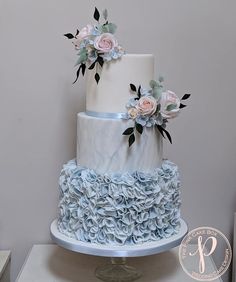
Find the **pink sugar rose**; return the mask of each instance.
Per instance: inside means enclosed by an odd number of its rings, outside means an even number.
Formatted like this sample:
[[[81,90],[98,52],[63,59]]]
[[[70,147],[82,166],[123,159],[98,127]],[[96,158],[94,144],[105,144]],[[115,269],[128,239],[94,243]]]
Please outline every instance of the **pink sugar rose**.
[[[94,27],[90,24],[88,24],[88,25],[81,29],[79,33],[74,40],[73,43],[78,50],[82,41],[90,36],[93,28]]]
[[[168,90],[168,91],[162,93],[161,100],[160,99],[161,108],[160,110],[163,117],[168,119],[173,118],[175,118],[178,114],[180,110],[180,100],[178,96],[173,92]]]
[[[119,45],[116,39],[113,34],[109,33],[104,33],[99,36],[96,37],[94,41],[94,47],[98,50],[103,51],[105,53],[110,51]]]
[[[155,98],[151,96],[144,96],[140,98],[138,104],[137,103],[136,107],[141,115],[145,116],[149,115],[153,115],[155,113],[157,106],[157,102]]]

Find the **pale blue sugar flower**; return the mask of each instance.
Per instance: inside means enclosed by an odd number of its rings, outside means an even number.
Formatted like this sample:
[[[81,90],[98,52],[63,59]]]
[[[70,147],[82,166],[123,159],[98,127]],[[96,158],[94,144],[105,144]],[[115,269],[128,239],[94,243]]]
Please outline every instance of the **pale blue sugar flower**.
[[[149,117],[149,118],[146,124],[147,127],[151,127],[155,125],[156,123],[156,116],[153,116]]]
[[[89,50],[88,55],[88,59],[92,64],[95,60],[96,62],[96,60],[98,56],[97,57],[97,53],[95,49],[90,49],[92,50]]]
[[[80,50],[84,48],[86,48],[90,45],[93,46],[94,42],[93,40],[89,39],[84,39],[80,44]]]
[[[110,51],[109,53],[105,53],[101,56],[104,60],[104,61],[108,62],[112,60],[112,58],[110,54]]]
[[[89,39],[87,43],[87,45],[89,45],[93,46],[94,44],[94,40],[90,39]]]
[[[117,59],[121,57],[124,53],[123,49],[118,46],[119,47],[115,47],[111,52],[111,56],[113,59]]]
[[[97,36],[101,35],[101,30],[98,30],[100,29],[96,26],[94,26],[91,32],[91,33],[93,36]]]
[[[156,117],[155,121],[156,119],[156,124],[159,125],[163,125],[164,122],[163,119],[162,115],[159,113]]]
[[[140,89],[141,96],[151,96],[150,92],[146,89],[142,87]]]
[[[110,52],[112,59],[118,59],[119,57],[119,56],[118,52],[114,49]]]
[[[86,46],[86,41],[84,40],[80,43],[79,48],[80,50],[84,49]]]
[[[136,106],[138,104],[138,100],[135,100],[135,98],[131,98],[126,105],[127,108],[131,108]]]
[[[146,125],[148,121],[149,117],[145,116],[138,115],[136,119],[136,122],[142,125],[142,126],[146,126]]]

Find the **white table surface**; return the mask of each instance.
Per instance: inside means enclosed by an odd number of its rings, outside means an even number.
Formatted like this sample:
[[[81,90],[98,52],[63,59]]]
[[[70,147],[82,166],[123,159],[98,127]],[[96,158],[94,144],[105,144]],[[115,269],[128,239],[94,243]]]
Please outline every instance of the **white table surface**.
[[[108,258],[94,256],[77,253],[64,249],[56,245],[34,245],[29,254],[16,281],[21,282],[97,282],[102,281],[95,277],[94,272],[96,267],[104,264],[108,262]],[[136,258],[128,258],[128,264],[137,268],[143,272],[143,275],[137,282],[190,282],[197,281],[190,278],[181,268],[178,257],[178,246],[170,251],[160,254]],[[223,281],[221,280],[213,280],[216,281]]]

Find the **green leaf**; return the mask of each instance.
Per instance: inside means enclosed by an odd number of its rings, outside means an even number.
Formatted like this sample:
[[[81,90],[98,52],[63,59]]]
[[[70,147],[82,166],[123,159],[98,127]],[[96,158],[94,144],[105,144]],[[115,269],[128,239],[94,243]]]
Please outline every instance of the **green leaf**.
[[[84,48],[82,49],[81,49],[78,55],[79,57],[75,65],[76,66],[80,64],[85,62],[87,59],[87,52],[85,48]]]
[[[154,80],[151,80],[150,82],[150,86],[152,89],[158,87],[158,83]]]
[[[86,62],[87,58],[87,54],[82,54],[84,55],[79,55],[79,57],[75,65],[76,66],[82,63]]]
[[[80,57],[81,55],[84,56],[82,55],[87,55],[87,51],[86,48],[81,48],[83,49],[80,49],[79,53]]]
[[[134,132],[134,128],[132,127],[128,128],[123,132],[123,135],[129,135],[133,133]]]
[[[108,28],[108,32],[114,34],[116,32],[117,26],[114,24],[112,23],[110,23],[106,25]]]
[[[105,20],[106,21],[108,17],[108,13],[107,9],[104,9],[102,13],[103,15],[103,17]]]
[[[163,76],[159,76],[158,82],[159,81],[160,83],[164,82],[164,77]]]
[[[129,146],[130,148],[135,141],[135,135],[133,134],[131,134],[128,141],[129,142]]]
[[[143,133],[143,126],[141,124],[137,123],[134,125],[136,126],[136,130],[141,134]]]
[[[101,27],[101,31],[104,33],[109,33],[109,28],[107,24],[102,26]]]
[[[98,73],[96,73],[95,76],[94,76],[97,83],[97,85],[100,79],[100,77]]]
[[[161,86],[153,88],[153,97],[158,100],[161,96],[162,92],[162,90],[163,90]]]
[[[134,84],[130,84],[130,87],[132,91],[136,92],[137,90],[136,91],[136,86]]]
[[[171,111],[175,109],[176,109],[176,104],[172,104],[168,105],[166,109],[167,111]]]
[[[189,98],[191,95],[192,94],[184,94],[184,95],[181,99],[181,100],[185,100]]]
[[[97,21],[99,21],[100,15],[100,14],[97,8],[95,7],[94,15],[94,19]]]

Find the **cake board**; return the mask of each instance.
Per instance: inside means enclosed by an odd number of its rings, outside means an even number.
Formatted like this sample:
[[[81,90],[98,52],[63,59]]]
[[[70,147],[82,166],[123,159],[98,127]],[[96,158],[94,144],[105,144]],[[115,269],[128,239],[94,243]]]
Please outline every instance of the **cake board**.
[[[111,258],[111,263],[104,266],[100,266],[96,269],[95,273],[97,277],[103,281],[123,282],[124,281],[133,281],[137,279],[141,276],[140,272],[134,268],[126,265],[126,258],[131,257],[138,257],[151,255],[160,253],[171,249],[178,246],[188,231],[187,223],[182,219],[180,219],[180,228],[178,233],[168,238],[164,238],[158,241],[154,241],[141,244],[127,246],[101,245],[79,241],[75,239],[70,238],[59,232],[57,225],[57,218],[52,223],[50,229],[51,236],[54,242],[60,246],[64,248],[72,251],[90,255],[109,257]]]

